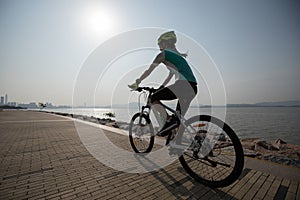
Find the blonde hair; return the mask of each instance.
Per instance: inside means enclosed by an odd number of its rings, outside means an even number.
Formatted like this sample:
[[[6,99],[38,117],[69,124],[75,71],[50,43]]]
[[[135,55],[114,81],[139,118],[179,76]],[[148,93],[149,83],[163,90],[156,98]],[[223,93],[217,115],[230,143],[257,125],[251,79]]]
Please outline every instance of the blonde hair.
[[[176,44],[177,40],[177,39],[176,35],[174,31],[168,31],[170,32],[166,32],[161,35],[160,36],[158,39],[158,45],[159,45],[163,43],[167,46],[167,48],[174,51],[180,55],[184,57],[187,57],[187,53],[182,53],[178,51],[175,44]]]

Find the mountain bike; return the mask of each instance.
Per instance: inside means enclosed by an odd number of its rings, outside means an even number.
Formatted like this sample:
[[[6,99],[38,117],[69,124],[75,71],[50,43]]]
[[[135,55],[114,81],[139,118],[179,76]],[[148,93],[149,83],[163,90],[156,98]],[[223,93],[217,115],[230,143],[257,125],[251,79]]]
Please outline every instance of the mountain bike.
[[[182,115],[161,102],[162,106],[176,117],[181,124],[166,137],[166,145],[168,145],[170,154],[178,154],[180,162],[182,166],[190,176],[199,182],[210,187],[224,187],[229,185],[238,179],[242,172],[244,164],[244,155],[242,146],[238,137],[230,126],[221,120],[215,117],[207,115],[199,115],[186,119]],[[140,92],[139,99],[139,106],[141,94],[147,95],[147,100],[146,105],[140,107],[139,112],[133,115],[129,128],[129,140],[134,152],[147,154],[150,153],[154,145],[155,134],[153,125],[150,118],[151,106],[151,96],[157,90],[149,87],[139,87],[136,91]]]

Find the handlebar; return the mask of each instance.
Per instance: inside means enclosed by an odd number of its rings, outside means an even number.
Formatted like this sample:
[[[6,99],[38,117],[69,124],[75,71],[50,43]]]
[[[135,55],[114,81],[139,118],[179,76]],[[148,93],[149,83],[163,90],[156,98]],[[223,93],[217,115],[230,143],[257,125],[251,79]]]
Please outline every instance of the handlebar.
[[[155,89],[152,87],[139,87],[134,91],[142,92],[144,90],[145,91],[149,91],[150,93],[154,93],[154,92],[158,90],[156,89]]]

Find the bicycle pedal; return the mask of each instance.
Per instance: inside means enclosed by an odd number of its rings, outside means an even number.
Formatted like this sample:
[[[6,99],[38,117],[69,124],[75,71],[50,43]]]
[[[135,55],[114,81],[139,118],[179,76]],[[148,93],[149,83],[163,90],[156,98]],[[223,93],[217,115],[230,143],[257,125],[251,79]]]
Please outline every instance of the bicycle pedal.
[[[193,157],[195,160],[199,160],[200,158],[197,154],[195,155],[193,155]]]

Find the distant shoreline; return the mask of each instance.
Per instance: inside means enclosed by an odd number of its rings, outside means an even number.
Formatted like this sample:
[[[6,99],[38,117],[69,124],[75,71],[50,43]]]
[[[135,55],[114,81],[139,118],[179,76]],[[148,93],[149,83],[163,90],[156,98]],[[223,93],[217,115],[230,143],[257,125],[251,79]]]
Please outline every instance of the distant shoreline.
[[[217,105],[202,105],[204,104],[196,105],[194,104],[190,105],[190,108],[227,108],[225,107],[232,108],[257,108],[255,107],[263,108],[261,107],[274,108],[278,107],[282,108],[295,107],[300,107],[300,101],[289,101],[285,102],[268,102],[249,104],[243,103],[239,104],[235,104]],[[121,108],[119,109],[126,108],[137,108],[139,104],[136,102],[131,102],[133,103],[125,104],[106,105],[104,106],[70,106],[62,105],[46,107],[46,109],[69,109],[76,108],[80,109],[89,108],[99,108],[106,109]],[[36,105],[36,107],[24,107],[18,106],[4,105],[0,105],[0,109],[40,109],[42,108]],[[173,104],[167,104],[167,105],[175,107],[177,105]]]
[[[23,107],[17,106],[13,106],[5,105],[1,105],[0,107],[0,111],[2,108],[3,110],[8,109],[28,109]]]
[[[300,105],[290,106],[278,106],[263,106],[248,104],[229,104],[225,106],[218,105],[214,106],[210,105],[202,105],[198,106],[194,105],[191,105],[190,108],[222,108],[226,107],[235,108],[243,108],[254,107],[252,108],[259,107],[264,107],[268,108],[277,107],[287,107],[285,108],[292,107],[300,107]],[[59,106],[55,107],[46,107],[46,109],[70,109],[74,108],[83,109],[93,108],[110,109],[117,108],[122,109],[133,108],[137,108],[137,106],[94,106],[80,106],[68,107],[64,106],[62,107]],[[40,108],[36,108],[34,109],[38,109]],[[31,109],[33,108],[28,108]]]

